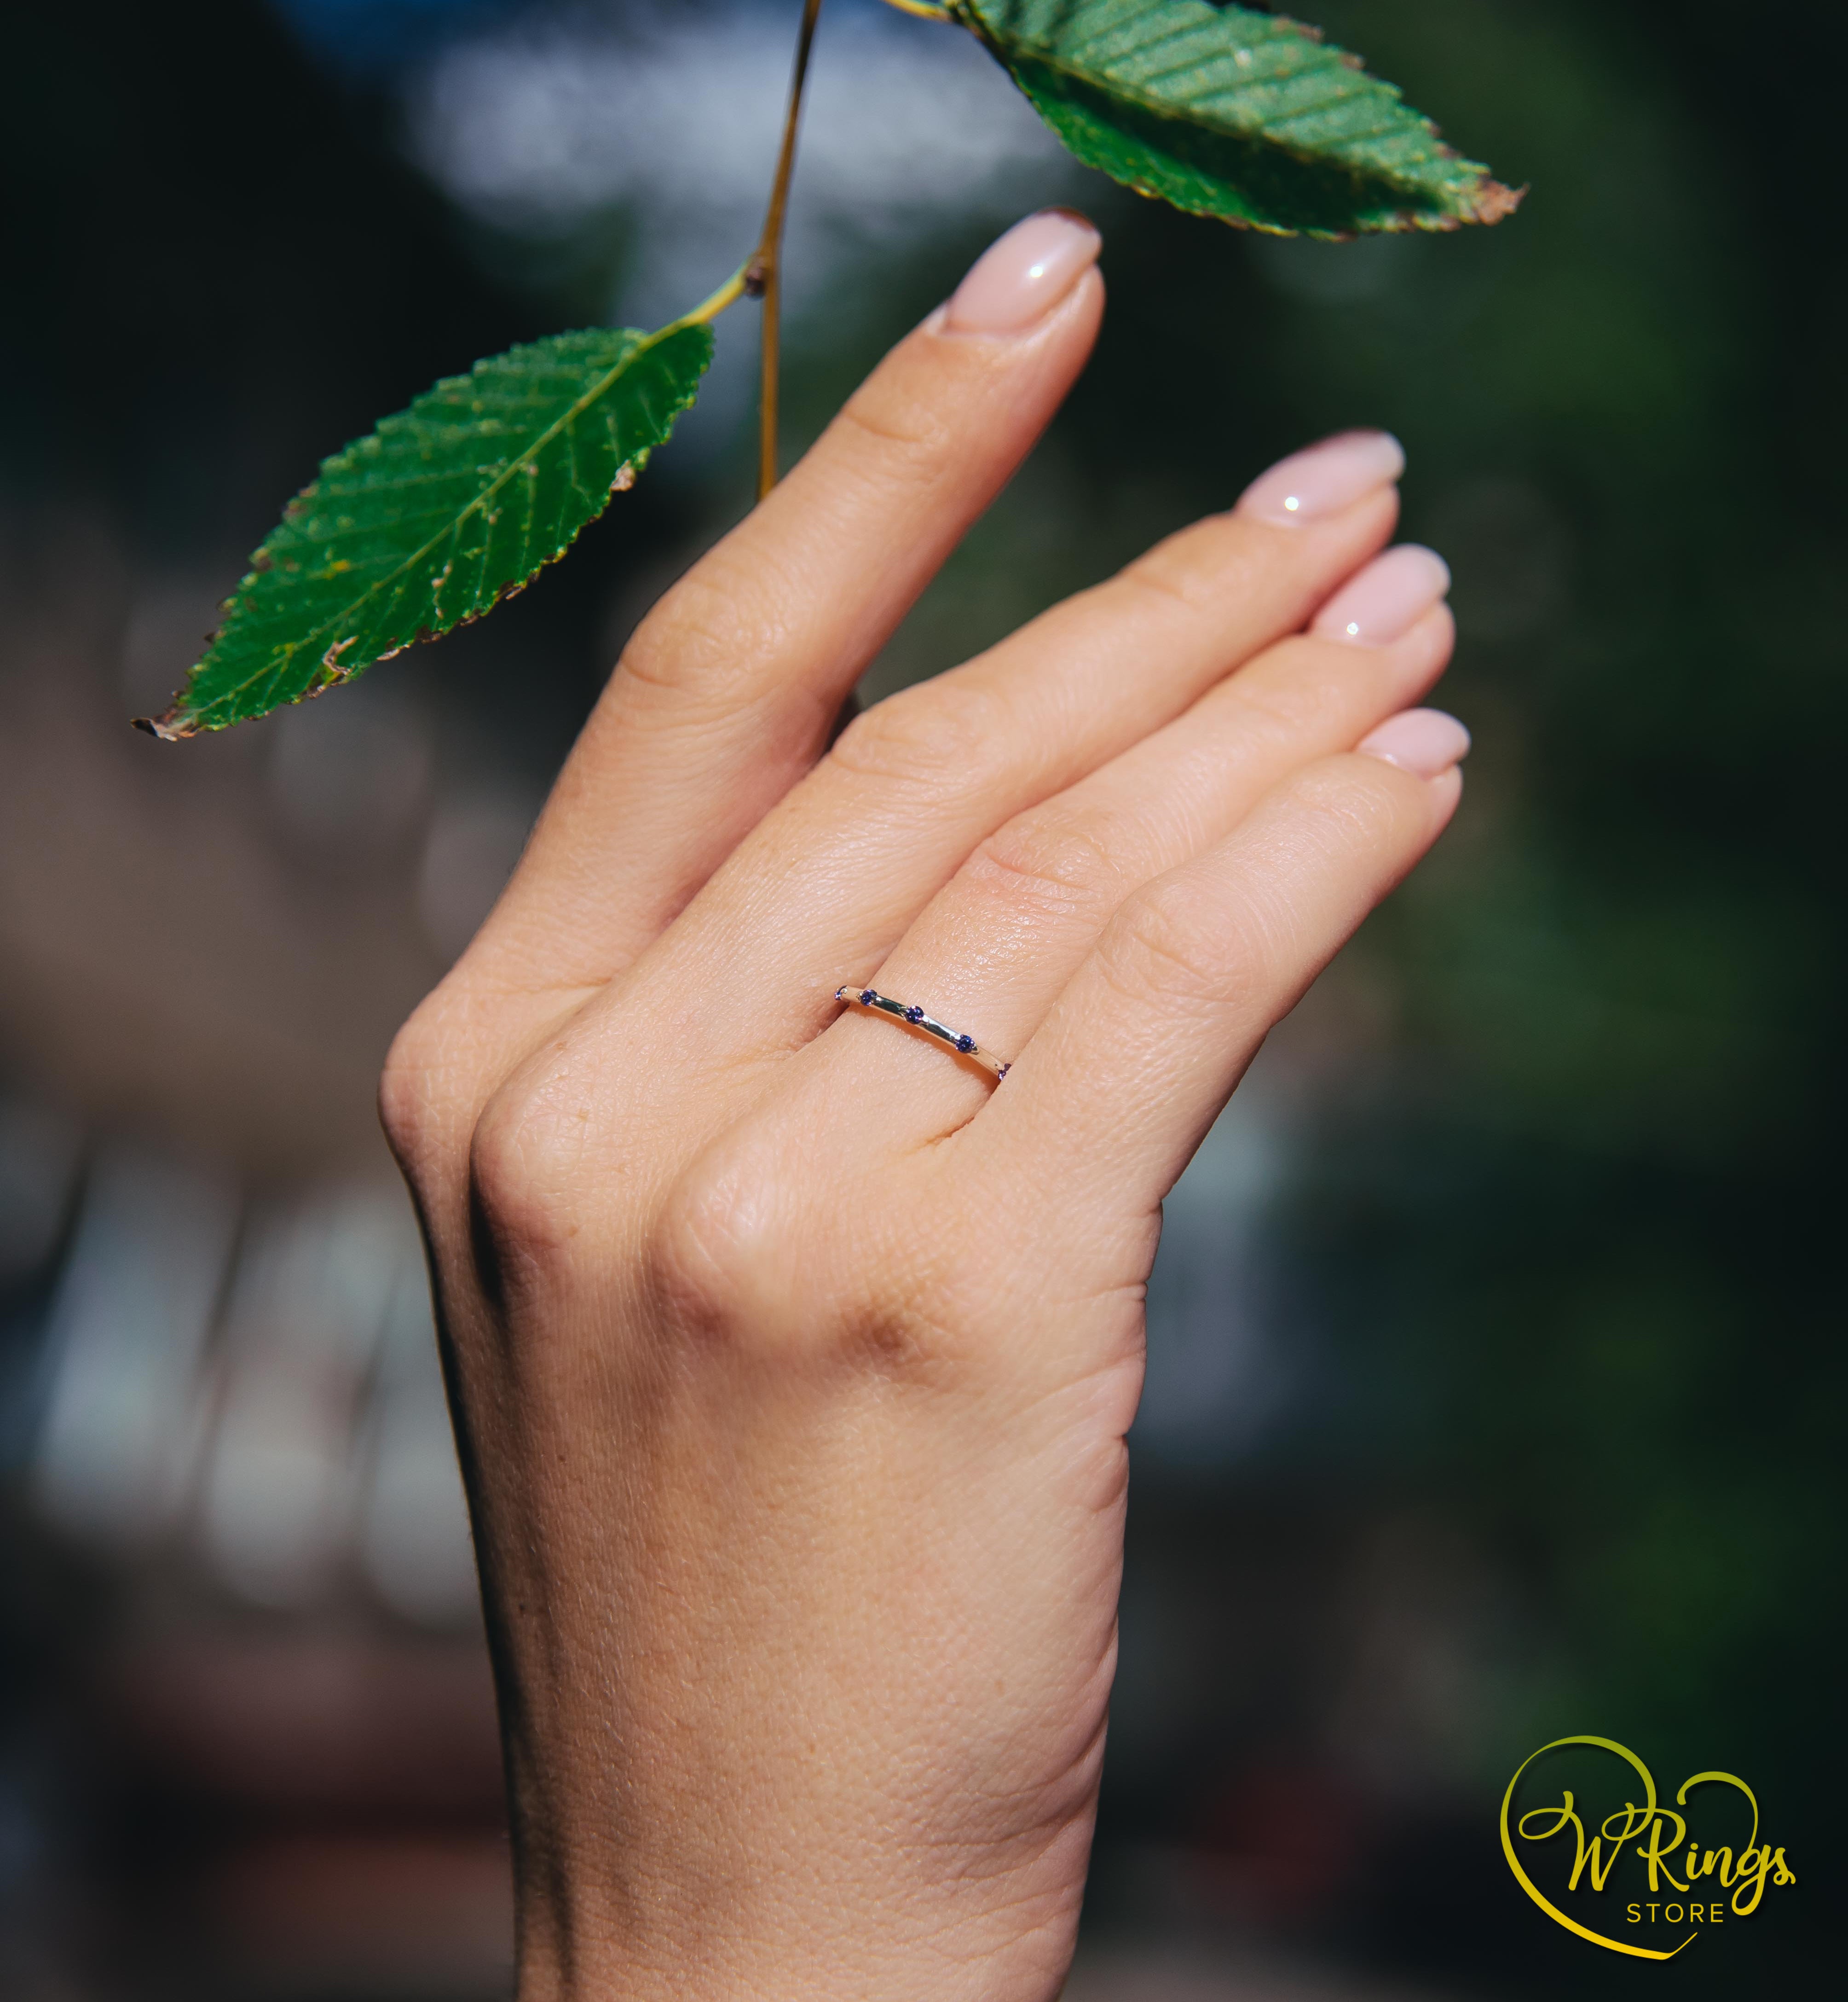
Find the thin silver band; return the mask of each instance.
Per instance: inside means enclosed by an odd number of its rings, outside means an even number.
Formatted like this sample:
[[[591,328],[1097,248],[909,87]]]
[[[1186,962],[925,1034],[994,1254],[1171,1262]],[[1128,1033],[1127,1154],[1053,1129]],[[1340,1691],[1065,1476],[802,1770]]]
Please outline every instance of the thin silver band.
[[[921,1006],[902,1003],[857,983],[847,983],[835,990],[836,1001],[890,1015],[927,1034],[993,1074],[998,1081],[1006,1075],[1012,1066],[981,1048],[972,1037],[955,1031],[928,1015]]]

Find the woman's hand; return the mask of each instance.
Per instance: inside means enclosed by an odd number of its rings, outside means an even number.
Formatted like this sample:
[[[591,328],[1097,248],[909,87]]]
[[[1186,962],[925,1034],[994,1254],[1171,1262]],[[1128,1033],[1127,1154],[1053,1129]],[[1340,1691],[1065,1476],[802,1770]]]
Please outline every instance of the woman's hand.
[[[1439,832],[1459,799],[1462,729],[1415,703],[1449,654],[1444,567],[1425,551],[1391,552],[1400,451],[1378,433],[1341,437],[1275,468],[1241,500],[954,671],[878,705],[826,747],[844,698],[935,570],[1031,447],[1086,358],[1104,308],[1093,230],[1056,211],[1020,225],[876,373],[791,477],[661,603],[628,648],[496,913],[393,1049],[383,1108],[428,1228],[507,1736],[526,1998],[1051,1997],[1065,1976],[1084,1881],[1113,1666],[1129,1427],[1142,1376],[1142,1301],[1165,1195],[1272,1024]],[[1014,1062],[1004,1082],[904,1024],[836,1002],[843,981],[916,1003]]]

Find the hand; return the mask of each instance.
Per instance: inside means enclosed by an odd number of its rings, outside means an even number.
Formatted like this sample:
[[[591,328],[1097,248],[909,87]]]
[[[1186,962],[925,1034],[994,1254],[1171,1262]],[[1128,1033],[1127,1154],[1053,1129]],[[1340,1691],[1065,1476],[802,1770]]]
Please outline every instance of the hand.
[[[1112,1675],[1130,1422],[1142,1377],[1142,1301],[1165,1195],[1268,1031],[1446,823],[1460,793],[1461,727],[1414,703],[1448,660],[1447,574],[1428,551],[1379,553],[1394,526],[1399,448],[1381,434],[1349,434],[1284,462],[1226,514],[1201,521],[959,669],[879,704],[826,748],[844,697],[951,548],[1019,464],[1083,364],[1104,309],[1094,232],[1060,212],[1020,225],[874,375],[790,478],[661,602],[629,645],[496,913],[392,1051],[383,1112],[428,1229],[507,1739],[525,1998],[1053,1997],[1064,1979],[1083,1886]],[[900,996],[1015,1061],[1004,1082],[904,1024],[835,1001],[843,981]]]

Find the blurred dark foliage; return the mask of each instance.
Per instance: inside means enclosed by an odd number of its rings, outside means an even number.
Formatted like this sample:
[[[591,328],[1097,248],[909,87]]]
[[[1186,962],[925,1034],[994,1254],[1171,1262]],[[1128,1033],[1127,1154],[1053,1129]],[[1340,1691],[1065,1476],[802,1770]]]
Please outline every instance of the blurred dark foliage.
[[[184,546],[242,533],[300,479],[319,445],[423,385],[433,371],[461,366],[522,333],[533,316],[459,269],[441,204],[394,160],[363,104],[311,78],[283,24],[246,0],[205,0],[183,9],[106,5],[29,10],[12,25],[5,135],[9,268],[36,281],[8,286],[4,308],[5,462],[10,483],[40,503],[65,494],[107,496],[142,538]]]
[[[463,226],[399,155],[385,88],[390,68],[438,37],[511,11],[506,5],[447,8],[316,4],[294,9],[302,37],[259,0],[204,0],[176,9],[99,2],[71,9],[29,9],[10,26],[0,145],[0,253],[16,281],[0,289],[0,507],[18,521],[24,549],[73,511],[98,513],[146,563],[238,561],[327,453],[447,372],[560,325],[560,302],[499,284],[466,254]],[[590,699],[608,571],[557,574],[536,628],[539,652],[581,660],[584,679],[555,671],[532,677],[497,728],[531,740],[539,762],[556,763]],[[518,650],[514,605],[486,648],[469,634],[444,660],[462,702],[493,707],[487,662]],[[685,528],[669,502],[622,521],[622,549],[642,565]],[[350,29],[368,21],[352,62],[323,71],[310,53],[356,48]]]
[[[1258,246],[1258,263],[1295,278],[1299,309],[1278,314],[1232,266],[1182,314],[1166,288],[1189,263],[1187,225],[1152,214],[1113,240],[1111,327],[1076,414],[1119,469],[1187,441],[1190,461],[1245,465],[1309,429],[1383,420],[1411,444],[1405,531],[1451,557],[1463,644],[1443,697],[1477,729],[1470,804],[1440,854],[1368,930],[1353,968],[1379,978],[1393,1055],[1322,1099],[1312,1167],[1293,1193],[1287,1263],[1342,1356],[1342,1386],[1260,1481],[1315,1507],[1428,1508],[1488,1550],[1536,1620],[1511,1668],[1496,1739],[1504,1770],[1560,1732],[1607,1732],[1662,1763],[1706,1760],[1752,1775],[1811,1870],[1776,1918],[1663,1970],[1682,1989],[1770,1991],[1818,1967],[1841,1767],[1829,1726],[1843,1643],[1844,1496],[1843,1052],[1839,1027],[1848,885],[1836,769],[1848,726],[1839,344],[1848,279],[1817,206],[1848,21],[1826,4],[1782,9],[1750,68],[1737,11],[1721,5],[1384,7],[1357,2],[1316,16],[1535,190],[1517,220],[1488,237],[1386,247],[1416,279],[1345,299],[1339,252]],[[1405,1961],[1537,1994],[1634,1979],[1634,1968],[1535,1927],[1477,1829],[1438,1822],[1376,1862],[1374,1934]],[[1254,347],[1277,395],[1267,423],[1199,389],[1222,367],[1247,384]],[[1170,407],[1111,395],[1111,361],[1156,353]],[[1176,1543],[1175,1524],[1142,1515],[1132,1533],[1131,1568]],[[1106,1835],[1165,1805],[1114,1790]]]
[[[1255,1453],[1215,1472],[1139,1466],[1125,1603],[1121,1748],[1107,1777],[1093,1905],[1100,1927],[1145,1922],[1151,1854],[1205,1857],[1184,1922],[1226,1905],[1370,1963],[1511,1996],[1603,1991],[1637,1972],[1548,1927],[1520,1898],[1493,1847],[1493,1809],[1508,1773],[1546,1738],[1596,1730],[1637,1748],[1664,1779],[1710,1765],[1749,1775],[1802,1878],[1780,1908],[1651,1975],[1687,1993],[1795,1992],[1818,1972],[1832,1857],[1848,1385],[1840,1229],[1845,892],[1838,767],[1848,732],[1840,343],[1848,285],[1830,208],[1848,17],[1829,0],[1749,18],[1720,0],[1331,2],[1307,11],[1532,195],[1497,232],[1341,248],[1252,242],[1098,189],[1113,305],[1102,348],[1047,450],[957,558],[880,671],[887,685],[981,640],[1238,488],[1303,436],[1360,421],[1390,424],[1410,448],[1405,531],[1451,557],[1463,644],[1444,698],[1478,733],[1464,815],[1430,867],[1380,916],[1292,1031],[1316,1084],[1271,1254],[1280,1331],[1320,1358],[1315,1384]],[[0,293],[0,500],[24,540],[67,509],[98,510],[150,561],[250,547],[319,458],[439,375],[577,315],[566,301],[486,278],[466,232],[396,154],[380,56],[326,74],[251,0],[202,0],[180,10],[96,3],[16,17],[0,100],[6,287]],[[556,759],[597,687],[608,602],[744,502],[743,453],[697,498],[669,485],[610,519],[518,605],[419,663],[434,685]],[[1443,1785],[1368,1791],[1327,1746],[1341,1581],[1372,1578],[1395,1605],[1477,1571],[1476,1708]],[[949,287],[972,242],[918,248],[794,363],[792,424],[813,431],[887,340]],[[71,1586],[7,1551],[3,1604],[15,1699],[30,1649],[81,1627]],[[504,664],[526,634],[540,664],[510,689]]]

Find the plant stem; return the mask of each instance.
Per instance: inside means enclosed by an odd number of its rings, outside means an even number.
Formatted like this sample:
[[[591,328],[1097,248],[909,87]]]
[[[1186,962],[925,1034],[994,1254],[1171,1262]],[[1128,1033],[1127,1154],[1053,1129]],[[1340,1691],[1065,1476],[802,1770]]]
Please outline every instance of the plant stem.
[[[760,411],[758,499],[766,497],[777,482],[780,358],[781,251],[807,71],[821,0],[806,0],[791,81],[779,162],[762,237],[744,274],[744,289],[763,301]]]
[[[710,323],[735,303],[749,288],[749,267],[743,267],[706,300],[680,317],[663,333],[676,332],[686,326]]]
[[[947,5],[935,4],[933,0],[885,0],[885,3],[900,12],[919,18],[940,23],[952,21],[954,17]]]

